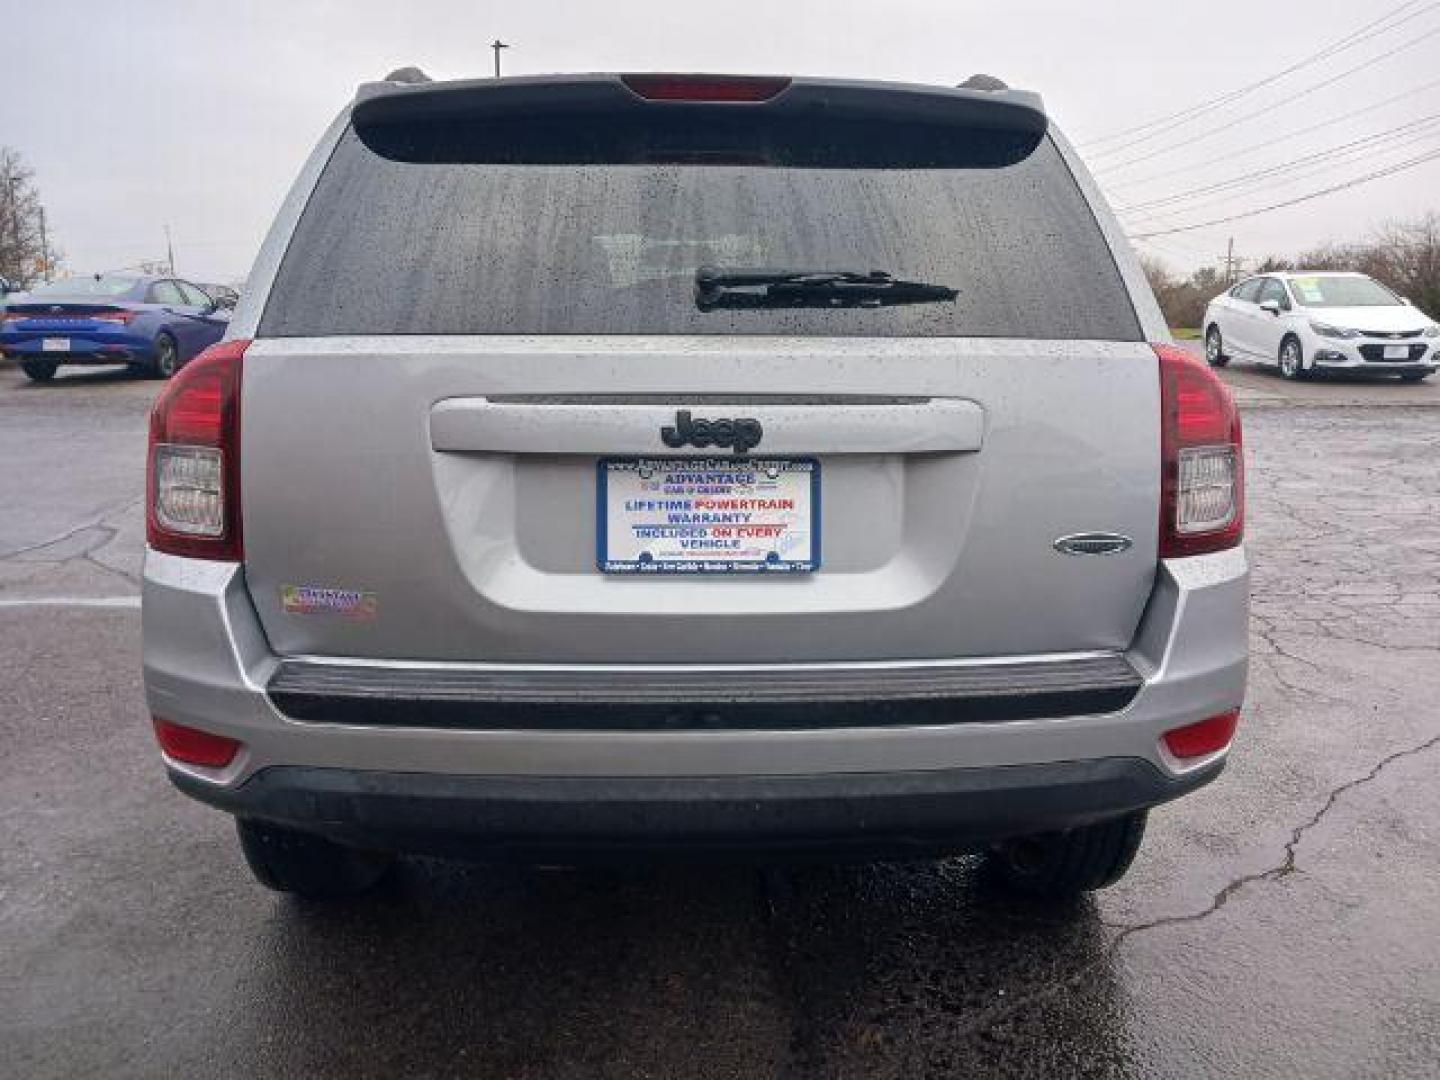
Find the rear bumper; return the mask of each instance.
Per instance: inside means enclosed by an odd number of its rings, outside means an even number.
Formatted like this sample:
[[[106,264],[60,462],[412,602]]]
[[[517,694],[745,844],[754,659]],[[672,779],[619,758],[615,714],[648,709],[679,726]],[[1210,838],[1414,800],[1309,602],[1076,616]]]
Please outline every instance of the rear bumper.
[[[743,833],[763,845],[801,835],[808,840],[911,843],[916,836],[984,837],[1050,828],[1170,799],[1214,777],[1224,755],[1177,762],[1159,742],[1163,732],[1240,706],[1246,678],[1248,571],[1243,549],[1163,563],[1135,639],[1124,653],[876,663],[704,665],[513,665],[281,659],[269,650],[238,566],[147,553],[143,591],[145,685],[155,715],[240,740],[245,748],[221,771],[168,762],[184,791],[235,813],[265,816],[362,842],[367,833],[410,847],[457,831],[501,846],[537,841],[523,833],[531,816],[547,823],[542,847],[567,830],[580,842],[621,843],[627,822],[640,843],[729,842]],[[1039,680],[1003,674],[1019,667],[1044,675]]]
[[[20,361],[35,360],[49,360],[64,364],[102,364],[127,362],[139,358],[150,358],[153,354],[153,343],[146,338],[121,332],[87,332],[80,334],[65,331],[37,332],[26,331],[22,333],[12,332],[0,336],[0,354]],[[68,351],[52,351],[44,348],[44,340],[62,338],[68,340]]]
[[[1129,757],[989,768],[825,776],[661,778],[546,778],[434,775],[283,766],[263,769],[235,788],[218,787],[177,772],[171,776],[182,792],[233,814],[288,825],[371,848],[526,859],[605,857],[628,852],[824,851],[885,854],[955,851],[1006,838],[1077,826],[1173,799],[1214,779],[1224,765],[1220,760],[1183,777],[1166,776],[1151,763]]]

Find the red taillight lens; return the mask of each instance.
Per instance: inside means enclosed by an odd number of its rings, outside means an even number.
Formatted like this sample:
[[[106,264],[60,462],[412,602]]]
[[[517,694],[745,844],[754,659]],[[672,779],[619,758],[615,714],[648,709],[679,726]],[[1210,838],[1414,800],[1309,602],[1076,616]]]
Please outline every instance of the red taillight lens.
[[[1228,747],[1233,739],[1241,710],[1237,708],[1165,733],[1162,737],[1164,744],[1171,754],[1178,758],[1192,758],[1211,754]]]
[[[1173,345],[1153,345],[1159,360],[1162,414],[1162,463],[1159,550],[1161,557],[1188,556],[1236,547],[1243,537],[1244,511],[1243,450],[1240,416],[1228,388],[1202,360]]]
[[[635,94],[647,100],[662,101],[719,102],[760,102],[772,99],[790,86],[792,80],[787,77],[722,76],[661,74],[628,74],[620,76],[622,83]]]
[[[203,352],[177,374],[155,404],[151,414],[147,477],[147,543],[158,552],[236,562],[243,557],[240,499],[240,399],[242,360],[248,340],[225,341]]]
[[[88,317],[94,321],[114,323],[120,325],[127,325],[139,315],[137,311],[112,311],[98,312]]]
[[[156,717],[152,717],[156,738],[162,750],[167,756],[184,763],[215,768],[222,768],[230,764],[243,745],[239,741],[178,724]]]

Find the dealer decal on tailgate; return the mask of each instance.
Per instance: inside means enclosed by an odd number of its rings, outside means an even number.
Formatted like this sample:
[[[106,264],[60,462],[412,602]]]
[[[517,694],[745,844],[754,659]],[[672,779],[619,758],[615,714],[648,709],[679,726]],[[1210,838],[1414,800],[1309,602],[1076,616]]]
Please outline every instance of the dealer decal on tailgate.
[[[306,586],[283,585],[280,590],[283,610],[288,614],[308,615],[330,614],[357,619],[371,619],[375,617],[377,609],[376,593],[356,590]]]

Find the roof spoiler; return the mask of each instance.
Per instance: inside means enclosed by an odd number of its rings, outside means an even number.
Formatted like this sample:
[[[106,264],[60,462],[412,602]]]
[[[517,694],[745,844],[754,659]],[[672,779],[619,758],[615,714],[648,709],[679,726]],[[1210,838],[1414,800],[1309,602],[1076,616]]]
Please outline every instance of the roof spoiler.
[[[384,80],[359,86],[354,107],[356,123],[375,124],[421,119],[514,117],[517,113],[630,113],[645,109],[752,109],[833,118],[853,116],[876,120],[889,118],[1042,135],[1049,125],[1040,95],[1010,88],[993,76],[975,75],[956,88],[920,84],[800,77],[782,80],[785,88],[762,101],[730,102],[647,99],[626,84],[643,77],[614,74],[575,74],[459,80],[435,82],[415,68],[400,68]],[[744,77],[695,75],[672,78],[717,82]]]

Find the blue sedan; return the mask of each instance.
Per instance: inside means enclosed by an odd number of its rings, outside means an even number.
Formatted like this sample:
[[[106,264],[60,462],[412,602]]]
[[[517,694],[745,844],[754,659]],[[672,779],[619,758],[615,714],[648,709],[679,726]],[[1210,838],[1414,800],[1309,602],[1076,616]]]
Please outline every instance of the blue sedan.
[[[41,382],[51,380],[61,364],[128,364],[131,369],[166,378],[224,334],[231,312],[195,285],[176,278],[117,274],[74,277],[40,286],[21,296],[11,298],[0,319],[0,355],[17,359],[30,379]]]

